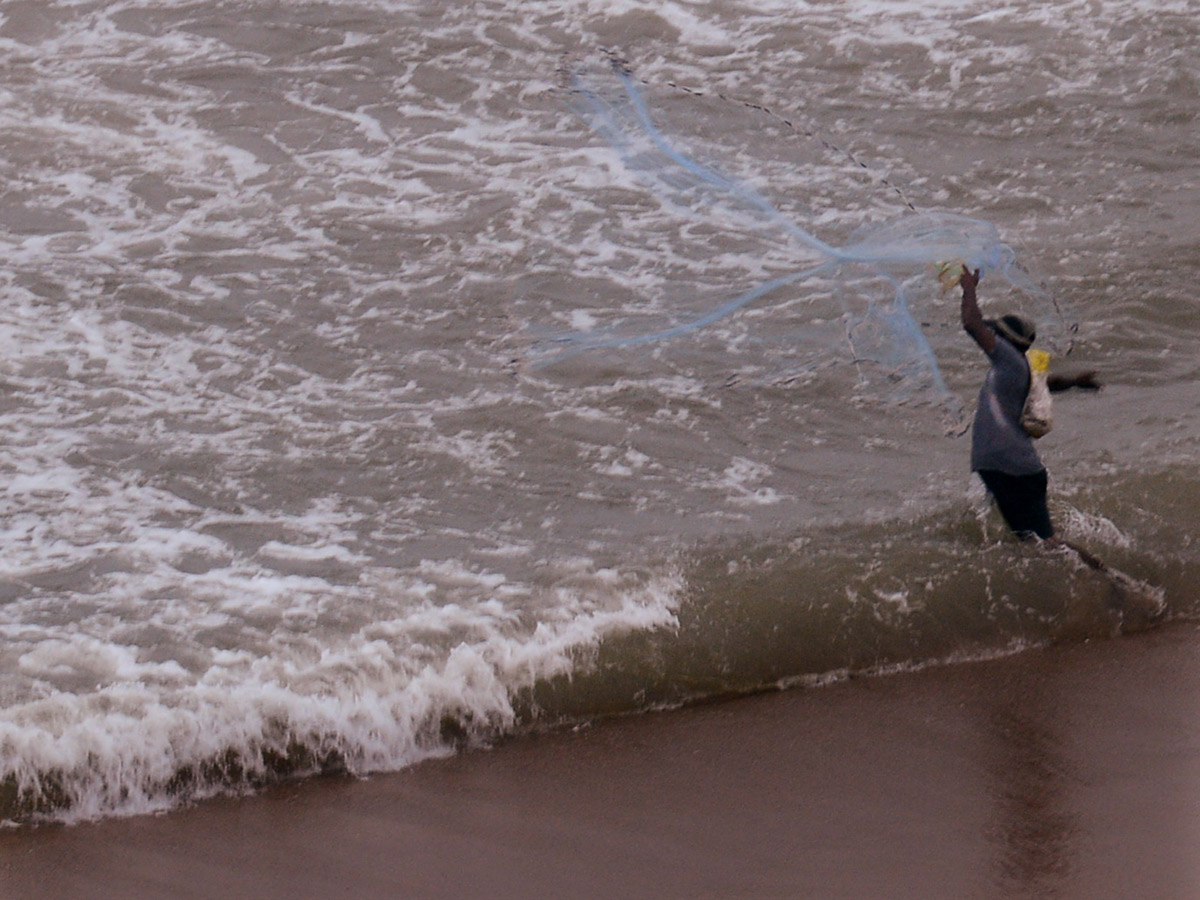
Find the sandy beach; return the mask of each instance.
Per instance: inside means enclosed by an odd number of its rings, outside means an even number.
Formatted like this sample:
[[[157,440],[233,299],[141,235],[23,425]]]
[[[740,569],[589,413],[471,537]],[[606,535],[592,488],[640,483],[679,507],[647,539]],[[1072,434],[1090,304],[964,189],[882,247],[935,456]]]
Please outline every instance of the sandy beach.
[[[515,739],[500,746],[365,780],[329,778],[280,786],[252,798],[212,800],[172,814],[73,826],[10,830],[0,834],[0,894],[6,898],[269,898],[332,897],[793,898],[1194,898],[1200,891],[1200,715],[1200,634],[1193,624],[1177,623],[1148,634],[1033,651],[1004,659],[956,665],[597,723],[575,731]]]

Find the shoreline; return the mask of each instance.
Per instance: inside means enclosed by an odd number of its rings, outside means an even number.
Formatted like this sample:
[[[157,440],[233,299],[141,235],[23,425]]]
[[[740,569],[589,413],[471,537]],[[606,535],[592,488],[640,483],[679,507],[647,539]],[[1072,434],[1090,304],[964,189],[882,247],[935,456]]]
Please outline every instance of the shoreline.
[[[372,778],[328,777],[282,784],[250,797],[212,799],[168,814],[0,831],[0,897],[158,898],[447,897],[930,898],[1193,898],[1200,889],[1200,862],[1194,860],[1200,820],[1200,627],[1178,621],[1139,635],[1027,651],[1016,656],[937,667],[603,721],[576,730],[525,737]]]

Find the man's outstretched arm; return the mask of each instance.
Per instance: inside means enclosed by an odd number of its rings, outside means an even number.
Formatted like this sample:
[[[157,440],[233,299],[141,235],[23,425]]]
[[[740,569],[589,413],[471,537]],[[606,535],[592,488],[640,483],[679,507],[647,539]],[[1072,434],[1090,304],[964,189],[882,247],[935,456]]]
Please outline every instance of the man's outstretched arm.
[[[995,348],[997,339],[996,335],[986,323],[978,306],[976,290],[980,275],[978,268],[973,272],[965,266],[960,281],[962,292],[961,315],[963,328],[990,357]]]
[[[1101,386],[1095,371],[1087,371],[1075,374],[1051,374],[1047,380],[1048,387],[1051,392],[1061,392],[1075,388],[1086,390],[1100,390]]]

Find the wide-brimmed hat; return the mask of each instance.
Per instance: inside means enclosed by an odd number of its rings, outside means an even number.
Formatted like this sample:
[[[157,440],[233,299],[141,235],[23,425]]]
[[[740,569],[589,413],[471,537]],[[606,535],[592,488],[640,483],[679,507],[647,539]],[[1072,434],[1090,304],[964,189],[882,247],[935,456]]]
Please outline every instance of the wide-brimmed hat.
[[[1036,329],[1033,322],[1026,318],[1015,314],[1008,314],[997,319],[987,320],[987,324],[998,334],[1023,351],[1028,349],[1033,343],[1036,337]]]

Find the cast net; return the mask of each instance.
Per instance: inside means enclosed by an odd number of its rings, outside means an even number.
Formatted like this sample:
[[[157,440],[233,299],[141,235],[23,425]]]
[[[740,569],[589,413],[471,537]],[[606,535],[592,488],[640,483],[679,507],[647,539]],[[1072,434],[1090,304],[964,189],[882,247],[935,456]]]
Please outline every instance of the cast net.
[[[583,317],[587,326],[545,335],[534,343],[529,361],[538,368],[602,348],[641,348],[701,332],[753,306],[766,320],[779,311],[761,345],[785,348],[774,359],[788,359],[783,374],[815,370],[832,365],[853,366],[863,392],[893,401],[930,402],[956,417],[961,407],[944,380],[937,357],[954,343],[963,345],[953,273],[938,268],[951,260],[982,270],[990,303],[1036,320],[1040,343],[1060,355],[1068,351],[1073,327],[1054,298],[1019,263],[1016,253],[989,221],[945,211],[918,211],[895,185],[816,133],[759,106],[640,80],[624,62],[608,57],[564,71],[565,92],[571,109],[619,156],[619,173],[611,165],[605,174],[652,195],[656,216],[626,229],[639,232],[643,251],[613,264],[646,271],[631,290],[645,294],[630,304]],[[662,221],[676,220],[672,266],[652,255]],[[766,197],[776,176],[784,184],[787,213]],[[756,136],[752,146],[736,146],[749,129]],[[619,238],[626,246],[639,240],[628,232]]]

